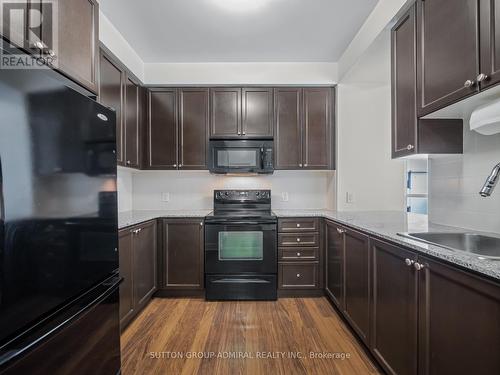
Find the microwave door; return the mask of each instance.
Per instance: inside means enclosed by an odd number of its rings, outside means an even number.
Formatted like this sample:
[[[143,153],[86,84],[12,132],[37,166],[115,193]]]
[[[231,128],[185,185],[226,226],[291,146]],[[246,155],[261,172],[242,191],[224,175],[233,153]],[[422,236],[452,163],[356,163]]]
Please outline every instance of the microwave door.
[[[216,149],[215,153],[216,169],[225,172],[232,172],[237,171],[248,172],[257,171],[260,167],[261,163],[260,148],[235,148],[222,148]]]

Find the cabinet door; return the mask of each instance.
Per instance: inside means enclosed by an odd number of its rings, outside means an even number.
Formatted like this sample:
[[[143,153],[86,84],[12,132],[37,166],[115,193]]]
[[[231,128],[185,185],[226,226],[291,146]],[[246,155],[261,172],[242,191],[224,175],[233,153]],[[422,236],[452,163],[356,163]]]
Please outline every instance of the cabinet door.
[[[125,156],[124,154],[125,166],[133,168],[139,168],[139,143],[140,139],[139,124],[139,99],[140,87],[132,78],[128,77],[126,78],[125,103]]]
[[[157,242],[156,221],[152,221],[142,225],[137,228],[138,231],[133,235],[133,241],[134,293],[134,308],[138,311],[145,306],[156,289],[156,285],[157,276],[156,272],[157,266],[156,258],[157,252]]]
[[[241,135],[241,88],[212,88],[210,91],[210,103],[211,113],[210,136],[214,138],[222,138],[233,137]]]
[[[123,279],[123,281],[120,285],[120,302],[119,313],[121,325],[124,326],[132,316],[134,312],[133,281],[133,266],[132,251],[133,247],[132,240],[132,234],[129,229],[119,231],[119,269],[120,275]]]
[[[163,233],[164,237],[163,242],[164,246],[163,251],[163,286],[168,289],[202,289],[204,276],[203,265],[203,219],[197,219],[185,220],[181,219],[174,220],[165,220]]]
[[[417,145],[416,83],[416,29],[415,6],[412,6],[408,12],[404,15],[392,29],[391,33],[392,55],[392,157],[395,158],[415,153]]]
[[[124,92],[123,93],[124,73],[116,64],[101,49],[100,60],[99,100],[103,104],[113,108],[116,112],[116,150],[117,160],[119,165],[124,165],[124,151],[125,153],[122,109]]]
[[[276,88],[274,92],[275,114],[275,131],[274,135],[275,151],[275,169],[297,169],[302,167],[302,89],[298,88]]]
[[[344,309],[344,243],[343,228],[333,222],[327,221],[326,224],[326,291],[328,295],[340,309]]]
[[[416,261],[416,255],[411,252],[387,243],[372,239],[373,274],[372,279],[373,290],[371,344],[370,346],[375,356],[389,374],[412,375],[417,375],[417,294],[417,272],[411,263]]]
[[[476,78],[479,73],[479,27],[478,0],[419,0],[417,9],[418,29],[417,37],[418,45],[418,67],[417,71],[418,85],[418,115],[422,116],[477,92]]]
[[[177,121],[177,108],[176,89],[155,89],[148,92],[148,111],[147,144],[148,154],[147,163],[147,167],[153,169],[177,169],[178,160]]]
[[[485,0],[481,2],[480,11],[480,49],[481,53],[480,58],[481,73],[485,75],[482,77],[478,77],[481,81],[480,86],[482,88],[486,88],[500,82],[500,0]]]
[[[198,88],[200,89],[179,89],[179,141],[180,143],[179,168],[188,169],[207,169],[207,156],[209,111],[209,98],[208,89]]]
[[[425,267],[419,272],[419,371],[420,375],[443,374],[470,374],[481,375],[498,374],[500,367],[500,288],[498,284],[472,275],[468,272],[462,271],[424,257],[419,257],[419,263]]]
[[[370,255],[369,240],[368,236],[353,230],[345,229],[344,235],[345,247],[345,256],[344,267],[345,279],[344,295],[345,302],[344,311],[347,319],[363,341],[368,344],[369,339],[370,319]]]
[[[273,136],[273,88],[243,88],[242,93],[242,135],[246,137],[260,138],[271,137]]]
[[[332,99],[332,90],[329,88],[303,88],[304,115],[303,130],[303,167],[309,169],[327,169],[330,167],[332,158],[332,121],[331,123],[333,102]]]
[[[97,1],[93,0],[57,0],[58,12],[58,48],[56,52],[58,68],[64,73],[93,92],[97,92],[96,69],[97,64],[98,42],[98,21],[99,11]]]

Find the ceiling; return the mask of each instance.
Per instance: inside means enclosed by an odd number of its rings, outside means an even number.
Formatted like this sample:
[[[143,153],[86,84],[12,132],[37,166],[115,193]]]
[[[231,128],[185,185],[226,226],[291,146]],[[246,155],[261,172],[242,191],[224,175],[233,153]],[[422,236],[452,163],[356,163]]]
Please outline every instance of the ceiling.
[[[373,9],[378,0],[139,0],[100,0],[100,8],[140,56],[145,63],[165,62],[336,62]]]

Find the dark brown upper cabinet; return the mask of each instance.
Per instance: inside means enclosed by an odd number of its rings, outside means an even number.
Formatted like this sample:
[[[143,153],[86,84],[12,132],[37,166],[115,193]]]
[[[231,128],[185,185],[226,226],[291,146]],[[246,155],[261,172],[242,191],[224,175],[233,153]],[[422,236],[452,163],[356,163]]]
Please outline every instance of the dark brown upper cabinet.
[[[473,94],[478,91],[477,77],[480,73],[479,58],[479,0],[417,0],[417,36],[418,62],[417,77],[418,83],[417,110],[418,116],[423,116]],[[481,4],[489,2],[481,0]]]
[[[325,169],[334,168],[333,113],[334,92],[332,88],[275,88],[275,101],[275,169]]]
[[[177,89],[166,89],[149,89],[148,94],[148,118],[146,135],[147,143],[147,156],[146,167],[150,169],[177,169],[178,165],[178,140]]]
[[[203,265],[204,254],[203,225],[203,219],[167,219],[163,221],[163,243],[161,268],[161,285],[162,289],[181,289],[198,290],[203,289],[204,270]]]
[[[372,286],[373,290],[371,340],[370,346],[374,355],[383,366],[388,374],[394,374],[417,375],[417,335],[418,331],[417,320],[418,298],[418,271],[413,267],[417,259],[416,254],[397,246],[377,240],[371,239],[372,255]]]
[[[500,349],[500,289],[498,284],[425,257],[419,257],[419,262],[423,267],[419,272],[419,352],[419,374],[425,375],[436,374],[476,374],[480,375],[498,374],[500,367],[500,358],[498,354]],[[397,287],[397,283],[393,283],[392,288]]]
[[[99,9],[97,1],[93,0],[57,0],[58,12],[58,18],[59,22],[58,27],[59,34],[58,41],[58,48],[55,52],[57,59],[59,70],[95,94],[98,90],[97,83],[97,69],[99,49],[98,44],[98,25]]]
[[[209,124],[209,91],[205,88],[183,88],[178,89],[179,103],[179,168],[186,169],[207,169],[207,152]]]
[[[241,135],[250,138],[254,138],[273,137],[273,88],[242,88],[242,124]]]
[[[213,138],[230,138],[240,136],[242,132],[241,127],[241,88],[210,88],[210,109],[211,113],[210,128],[210,136]]]
[[[344,261],[345,257],[344,252],[344,228],[333,222],[326,220],[326,281],[325,286],[326,292],[337,306],[339,309],[344,310]]]
[[[123,111],[125,91],[124,88],[125,84],[125,74],[121,67],[109,56],[101,49],[100,56],[99,98],[99,101],[103,104],[114,109],[116,113],[116,149],[117,161],[119,165],[125,165],[125,146],[124,142],[125,138]]]
[[[416,154],[454,154],[463,152],[463,121],[459,119],[419,119],[416,108],[417,98],[417,83],[416,78],[417,74],[416,35],[417,30],[415,6],[413,6],[400,19],[392,29],[391,35],[392,51],[392,77],[391,81],[392,91],[392,158],[396,158]]]
[[[140,97],[142,91],[138,82],[137,82],[131,77],[127,75],[125,81],[125,120],[124,135],[125,151],[124,155],[125,165],[132,168],[140,168],[140,144],[141,136],[140,132],[141,116],[141,105],[142,101]]]
[[[487,88],[500,82],[500,0],[485,0],[480,2],[480,52],[480,61],[481,71],[476,80],[480,82],[480,88]]]
[[[349,229],[343,229],[345,250],[344,251],[344,280],[345,284],[344,289],[344,312],[347,319],[363,341],[368,345],[370,337],[370,300],[371,302],[370,284],[370,256],[369,237],[362,233]]]

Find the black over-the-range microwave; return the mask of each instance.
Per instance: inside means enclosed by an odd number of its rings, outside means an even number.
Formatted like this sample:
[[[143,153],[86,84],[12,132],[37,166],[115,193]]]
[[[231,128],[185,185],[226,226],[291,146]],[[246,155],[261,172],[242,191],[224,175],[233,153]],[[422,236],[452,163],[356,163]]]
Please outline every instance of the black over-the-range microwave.
[[[209,144],[209,168],[210,172],[219,174],[246,173],[271,174],[274,170],[273,159],[273,140],[211,140]]]

